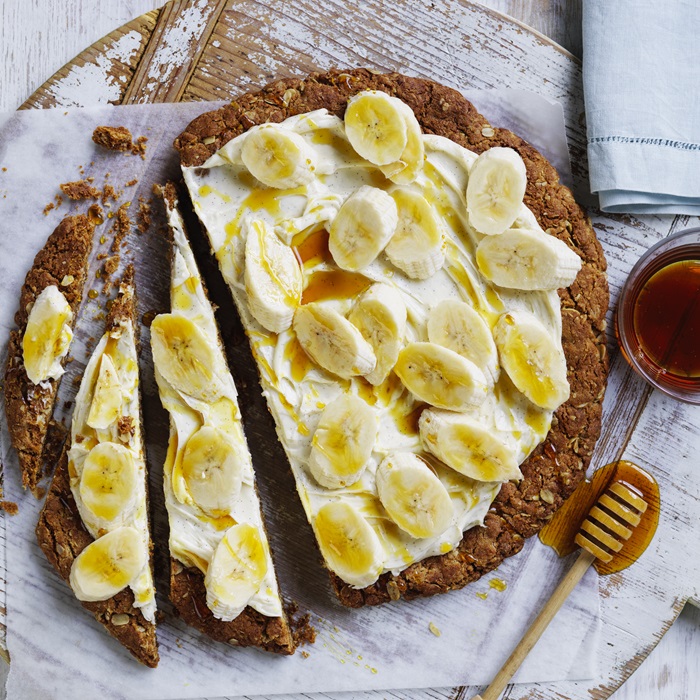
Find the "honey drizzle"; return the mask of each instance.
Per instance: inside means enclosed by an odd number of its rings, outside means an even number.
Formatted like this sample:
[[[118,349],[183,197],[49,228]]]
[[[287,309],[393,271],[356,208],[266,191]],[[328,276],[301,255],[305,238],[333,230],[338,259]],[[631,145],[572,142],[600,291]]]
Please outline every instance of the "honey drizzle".
[[[333,261],[329,248],[329,234],[326,230],[322,229],[307,235],[306,233],[297,234],[292,241],[292,246],[302,266],[310,262],[309,267],[313,267],[321,263],[332,263]]]
[[[331,299],[352,299],[369,287],[372,281],[360,273],[348,272],[344,270],[323,270],[311,274],[302,295],[302,304]]]
[[[624,484],[643,498],[648,506],[639,523],[632,531],[630,539],[625,542],[620,552],[615,554],[610,562],[606,563],[596,560],[593,564],[600,575],[604,575],[621,571],[636,561],[646,549],[653,537],[657,527],[660,509],[660,499],[658,485],[653,476],[631,462],[621,461],[609,464],[595,472],[590,481],[586,480],[580,484],[572,495],[555,514],[552,519],[539,533],[539,537],[543,544],[550,546],[561,556],[566,556],[579,549],[573,540],[591,509],[611,483],[618,481]]]

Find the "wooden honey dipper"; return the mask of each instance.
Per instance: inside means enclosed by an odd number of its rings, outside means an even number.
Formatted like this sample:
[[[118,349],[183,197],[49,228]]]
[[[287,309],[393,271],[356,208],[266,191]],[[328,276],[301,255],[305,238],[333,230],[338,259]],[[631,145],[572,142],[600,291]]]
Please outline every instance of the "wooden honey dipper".
[[[537,642],[567,598],[593,562],[608,564],[630,538],[647,509],[647,502],[623,483],[617,481],[609,484],[581,524],[574,541],[581,547],[581,552],[573,565],[540,612],[506,662],[483,694],[474,696],[471,700],[497,700],[513,676]],[[651,534],[655,528],[655,522]]]

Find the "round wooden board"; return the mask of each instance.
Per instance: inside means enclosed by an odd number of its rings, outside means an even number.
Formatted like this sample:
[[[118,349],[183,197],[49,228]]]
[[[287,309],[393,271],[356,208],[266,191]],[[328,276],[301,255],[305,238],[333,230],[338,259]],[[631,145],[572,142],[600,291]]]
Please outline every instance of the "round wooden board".
[[[509,17],[465,0],[405,2],[399,5],[378,0],[327,0],[321,17],[313,0],[172,0],[162,8],[142,15],[93,44],[51,77],[22,105],[21,109],[93,105],[100,102],[122,104],[228,99],[279,78],[335,67],[367,66],[382,71],[394,70],[457,86],[526,88],[559,102],[563,107],[577,196],[587,192],[586,140],[580,63],[569,53],[539,33]],[[647,554],[629,570],[600,580],[603,629],[599,664],[601,681],[561,682],[550,688],[534,685],[512,685],[506,695],[510,700],[559,699],[601,700],[610,696],[647,656],[673,622],[688,599],[700,600],[700,562],[688,559],[700,536],[700,472],[694,470],[687,445],[698,421],[693,408],[663,398],[635,376],[610,341],[611,373],[605,404],[603,432],[592,461],[595,468],[624,456],[653,471],[660,484],[663,504],[659,531]],[[629,269],[645,248],[672,231],[689,225],[689,217],[646,217],[641,220],[592,212],[591,218],[608,256],[612,304]],[[470,698],[477,689],[456,688],[431,691],[393,691],[395,698]],[[362,693],[352,697],[380,698],[382,693]]]

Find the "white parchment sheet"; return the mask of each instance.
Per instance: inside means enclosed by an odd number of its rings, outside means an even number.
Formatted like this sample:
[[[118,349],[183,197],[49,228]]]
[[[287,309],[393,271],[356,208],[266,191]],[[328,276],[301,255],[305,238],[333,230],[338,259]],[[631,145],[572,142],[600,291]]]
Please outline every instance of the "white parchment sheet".
[[[241,402],[283,593],[310,614],[318,634],[316,644],[289,658],[250,649],[238,649],[212,642],[174,617],[167,599],[167,531],[161,488],[161,471],[167,439],[167,415],[160,405],[153,376],[147,327],[142,328],[141,372],[156,547],[155,565],[159,607],[165,618],[158,628],[161,660],[156,671],[139,666],[78,603],[69,589],[47,563],[33,534],[41,503],[20,489],[16,456],[9,446],[4,414],[0,418],[6,498],[19,503],[19,515],[5,517],[7,644],[12,659],[7,694],[12,700],[63,698],[139,699],[182,698],[485,684],[491,679],[572,561],[562,561],[535,539],[497,571],[462,590],[431,598],[356,610],[345,609],[336,602],[293,487],[293,482],[259,390],[241,368],[251,365],[248,348],[225,287],[198,233],[194,245],[215,302],[233,372],[242,394],[253,398]],[[64,215],[85,210],[90,202],[64,203],[44,216],[43,209],[59,192],[58,184],[81,178],[80,167],[102,188],[106,172],[135,217],[139,196],[150,198],[152,183],[176,177],[179,171],[172,141],[193,117],[218,105],[197,103],[72,110],[25,111],[6,116],[0,131],[0,333],[3,361],[22,282],[35,254]],[[597,574],[589,571],[516,677],[521,683],[594,677],[599,624]],[[531,94],[513,90],[468,95],[494,125],[511,127],[545,153],[565,174],[569,167],[561,108]],[[131,233],[121,262],[135,261],[140,313],[168,310],[168,269],[165,240],[157,233],[163,222],[159,202],[153,202],[154,223],[146,234]],[[68,371],[61,385],[59,407],[69,416],[77,378],[84,368],[90,337],[101,337],[104,321],[94,319],[104,309],[106,296],[86,297],[79,318]],[[104,151],[90,141],[95,125],[126,125],[134,136],[148,136],[146,158]],[[109,249],[109,218],[96,230],[94,256]],[[508,584],[502,593],[488,584],[497,577]],[[86,288],[101,289],[103,281],[92,274]],[[438,638],[428,629],[431,622],[442,632]]]

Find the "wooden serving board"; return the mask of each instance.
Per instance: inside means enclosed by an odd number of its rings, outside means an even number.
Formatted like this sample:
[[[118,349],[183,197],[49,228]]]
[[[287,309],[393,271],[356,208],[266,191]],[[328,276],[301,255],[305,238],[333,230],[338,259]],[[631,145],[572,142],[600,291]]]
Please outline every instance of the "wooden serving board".
[[[457,86],[482,88],[507,87],[530,90],[559,102],[564,110],[577,198],[588,204],[585,125],[580,64],[572,55],[535,31],[506,16],[464,0],[386,2],[382,0],[327,0],[322,7],[310,0],[173,0],[162,8],[135,19],[89,47],[41,86],[21,107],[88,106],[103,102],[119,104],[227,99],[278,78],[336,67],[366,66],[381,71],[395,70]],[[654,473],[661,487],[662,509],[658,533],[648,552],[629,570],[600,580],[603,625],[599,680],[558,683],[548,688],[537,685],[512,685],[506,694],[510,700],[559,699],[601,700],[610,696],[650,653],[688,600],[700,601],[700,557],[696,554],[700,531],[700,470],[695,465],[700,447],[700,409],[671,400],[652,390],[627,367],[611,336],[608,346],[612,368],[604,406],[603,432],[592,461],[595,468],[619,458],[629,459]],[[589,212],[608,259],[612,307],[626,275],[644,250],[673,231],[700,224],[700,219],[687,217],[644,217],[610,216],[590,208]],[[473,687],[427,691],[393,691],[395,698],[469,698],[477,691]],[[352,697],[371,699],[385,696],[381,693],[363,693]]]

